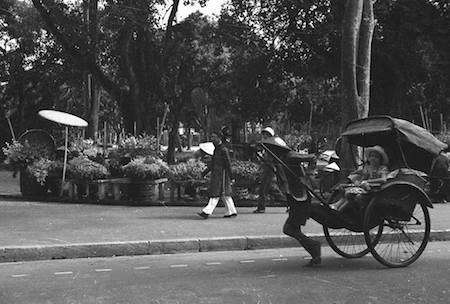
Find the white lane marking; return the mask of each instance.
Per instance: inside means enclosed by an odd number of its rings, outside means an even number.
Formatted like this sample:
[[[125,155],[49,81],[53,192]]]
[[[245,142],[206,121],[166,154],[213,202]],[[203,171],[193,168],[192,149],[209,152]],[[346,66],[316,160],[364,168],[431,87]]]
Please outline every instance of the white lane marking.
[[[267,275],[258,277],[259,278],[272,278],[277,276],[272,274],[271,275]]]
[[[0,266],[4,266],[15,265],[20,265],[25,263],[22,262],[7,262],[3,263],[0,263]]]
[[[273,258],[272,261],[286,261],[289,259],[285,258]]]
[[[112,271],[112,269],[95,269],[96,272],[108,272]]]
[[[148,266],[140,266],[138,267],[134,267],[135,270],[141,270],[150,269],[150,267]]]
[[[209,266],[212,265],[221,265],[221,262],[209,262],[205,264]]]
[[[67,272],[55,272],[54,275],[66,275],[73,274],[73,272],[69,271],[65,271]]]
[[[170,265],[170,268],[179,268],[188,267],[188,265],[186,264],[173,264],[175,265]]]
[[[242,260],[244,261],[240,261],[240,263],[252,263],[256,261],[253,260]]]
[[[30,274],[14,274],[16,275],[12,275],[10,276],[14,278],[25,277],[30,276]]]

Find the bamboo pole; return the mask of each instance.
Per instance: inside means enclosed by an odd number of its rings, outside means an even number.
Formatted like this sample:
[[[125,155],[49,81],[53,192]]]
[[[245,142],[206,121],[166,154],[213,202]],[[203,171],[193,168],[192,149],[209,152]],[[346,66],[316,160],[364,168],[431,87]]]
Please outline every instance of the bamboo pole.
[[[419,105],[420,114],[421,114],[422,125],[425,129],[426,127],[425,118],[423,110],[422,105]]]
[[[430,131],[430,128],[428,124],[429,121],[428,116],[427,110],[425,110],[424,113],[425,115],[426,129]]]

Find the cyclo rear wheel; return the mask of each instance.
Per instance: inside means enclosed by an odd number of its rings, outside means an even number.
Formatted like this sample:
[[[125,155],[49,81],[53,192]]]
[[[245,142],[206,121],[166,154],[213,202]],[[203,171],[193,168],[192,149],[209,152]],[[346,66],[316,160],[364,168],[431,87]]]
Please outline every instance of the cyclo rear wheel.
[[[370,251],[376,260],[387,267],[395,268],[408,266],[418,259],[425,249],[430,235],[430,219],[427,207],[424,202],[413,203],[409,202],[412,210],[407,212],[398,204],[392,204],[392,200],[387,202],[379,199],[373,199],[369,204],[366,210],[364,218],[364,235]],[[371,242],[369,231],[375,225],[383,227],[383,233],[377,243]]]

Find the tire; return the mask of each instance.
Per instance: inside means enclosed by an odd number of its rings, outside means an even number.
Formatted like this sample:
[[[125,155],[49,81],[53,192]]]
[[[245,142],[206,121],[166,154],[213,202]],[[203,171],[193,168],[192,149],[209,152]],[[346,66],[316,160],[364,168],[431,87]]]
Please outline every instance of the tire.
[[[418,259],[425,249],[430,235],[430,219],[428,209],[424,203],[417,203],[412,206],[412,210],[408,214],[413,216],[405,216],[406,212],[399,209],[399,204],[395,205],[386,203],[382,200],[373,199],[369,204],[364,215],[364,234],[366,242],[372,254],[377,261],[386,266],[392,268],[406,267]],[[383,233],[380,238],[376,243],[371,243],[369,233],[370,229],[374,224],[383,226]]]
[[[326,239],[330,247],[338,254],[343,257],[348,258],[360,258],[364,256],[370,252],[370,248],[368,248],[365,237],[363,232],[354,232],[345,228],[337,229],[333,229],[323,226],[323,231]],[[378,241],[382,234],[383,226],[378,226],[373,228],[371,232],[371,237],[374,243]]]

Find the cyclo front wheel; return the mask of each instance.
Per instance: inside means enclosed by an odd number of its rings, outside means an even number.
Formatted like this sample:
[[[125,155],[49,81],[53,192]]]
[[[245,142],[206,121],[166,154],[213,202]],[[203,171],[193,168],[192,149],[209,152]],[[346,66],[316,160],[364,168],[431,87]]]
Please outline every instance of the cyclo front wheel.
[[[430,235],[430,219],[428,210],[424,202],[414,203],[409,202],[411,210],[406,211],[405,205],[392,203],[392,200],[387,200],[373,199],[369,204],[366,210],[364,218],[364,235],[370,251],[376,260],[387,267],[395,268],[408,266],[418,259],[425,249]],[[377,243],[370,242],[370,229],[375,225],[383,227],[383,233]]]
[[[355,232],[345,228],[336,229],[330,228],[323,226],[324,235],[330,247],[338,254],[343,257],[348,258],[360,258],[364,256],[370,252],[370,248],[366,244],[364,232]],[[375,243],[378,241],[382,234],[383,230],[383,226],[377,226],[370,230],[371,238],[372,242]]]

